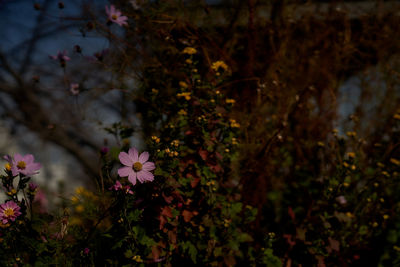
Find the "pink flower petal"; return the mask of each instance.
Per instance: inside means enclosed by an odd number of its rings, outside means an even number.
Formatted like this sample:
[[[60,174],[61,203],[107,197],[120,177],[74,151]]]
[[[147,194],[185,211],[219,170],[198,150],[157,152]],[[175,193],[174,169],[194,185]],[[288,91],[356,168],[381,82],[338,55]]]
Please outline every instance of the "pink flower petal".
[[[34,172],[38,171],[41,167],[41,164],[36,162],[36,163],[34,162],[32,163],[27,163],[26,171],[27,170],[31,171],[29,172]]]
[[[19,154],[15,154],[14,156],[14,160],[17,164],[19,161],[23,161],[23,156]]]
[[[149,159],[149,154],[148,152],[144,152],[140,154],[139,158],[139,162],[143,164]]]
[[[130,148],[128,152],[130,157],[131,157],[133,163],[138,162],[138,154],[139,154],[137,149],[135,148]]]
[[[147,171],[143,170],[139,172],[138,171],[137,176],[138,180],[142,183],[146,181],[153,181],[154,179],[154,175],[151,173]]]
[[[32,154],[28,154],[23,157],[23,161],[28,165],[28,164],[33,163],[34,159],[33,155]]]
[[[125,152],[120,152],[119,157],[120,160],[122,164],[126,166],[130,166],[130,168],[133,164],[134,163],[131,157]]]
[[[152,162],[145,162],[143,165],[142,169],[146,171],[151,171],[155,169],[155,164]]]
[[[133,169],[130,167],[121,167],[123,168],[119,168],[118,171],[118,175],[121,177],[126,177],[134,173]]]
[[[17,176],[19,173],[19,171],[17,167],[16,166],[12,166],[11,171],[13,176]]]
[[[137,174],[134,172],[130,174],[128,178],[128,179],[132,184],[133,185],[137,184],[136,183],[136,180]]]

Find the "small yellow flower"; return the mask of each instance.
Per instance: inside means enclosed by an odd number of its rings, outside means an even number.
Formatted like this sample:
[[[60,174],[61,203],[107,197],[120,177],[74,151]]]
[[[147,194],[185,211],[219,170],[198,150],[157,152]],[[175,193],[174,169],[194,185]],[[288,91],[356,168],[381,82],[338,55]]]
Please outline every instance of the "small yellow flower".
[[[153,88],[152,89],[152,93],[154,94],[158,94],[159,91],[157,89]]]
[[[237,145],[238,143],[237,139],[233,137],[232,140],[232,145]]]
[[[400,120],[400,114],[395,114],[393,117],[394,119],[399,120]]]
[[[331,131],[335,134],[339,133],[338,132],[338,129],[334,129]]]
[[[224,225],[225,227],[229,227],[230,223],[230,220],[226,219],[224,219]]]
[[[84,210],[85,209],[83,205],[79,205],[75,207],[75,211],[79,213],[82,213]]]
[[[317,145],[320,147],[324,147],[325,145],[323,142],[319,141],[318,140]]]
[[[377,166],[381,168],[385,167],[385,165],[383,163],[379,162],[378,161]]]
[[[132,257],[133,260],[137,262],[143,262],[143,260],[142,260],[140,255],[136,255]]]
[[[353,131],[352,133],[352,131],[348,131],[346,134],[348,135],[346,136],[352,137],[356,137],[357,133]]]
[[[168,148],[166,148],[165,151],[166,153],[170,153],[170,149]]]
[[[191,64],[194,62],[190,59],[186,59],[185,61],[187,64]]]
[[[82,187],[78,187],[75,189],[75,193],[78,195],[82,195],[85,191],[86,190]]]
[[[271,233],[268,233],[268,236],[271,238],[275,238],[276,236],[277,235],[273,232],[269,232]]]
[[[221,91],[217,90],[214,92],[218,95],[221,93],[219,92]]]
[[[215,103],[215,100],[213,99],[210,100],[211,103]]]
[[[385,214],[383,216],[384,221],[385,220],[389,219],[389,215]]]
[[[389,177],[390,177],[390,175],[387,171],[383,171],[381,172],[384,176]]]
[[[375,228],[378,227],[378,223],[376,222],[375,222],[371,225]]]
[[[201,224],[199,227],[199,232],[203,232],[205,229]]]
[[[177,151],[174,151],[173,153],[176,158],[179,154]]]
[[[351,185],[349,183],[345,182],[343,184],[344,187],[349,187]]]
[[[12,190],[6,193],[11,196],[16,194],[17,193],[16,189],[12,188],[14,189],[10,189]]]
[[[384,198],[381,198],[379,199],[381,203],[384,203],[385,202]]]
[[[6,171],[11,171],[11,164],[10,163],[6,163],[5,166]]]
[[[226,103],[228,104],[232,104],[233,105],[236,101],[233,99],[226,99]]]
[[[183,93],[178,93],[177,96],[178,98],[183,97],[187,100],[190,100],[191,98],[191,93],[189,92],[181,92]]]
[[[356,170],[356,166],[355,165],[351,165],[351,170],[354,170],[352,171]]]
[[[396,250],[398,252],[400,252],[400,247],[399,247],[395,245],[394,244],[393,249]]]
[[[355,216],[350,212],[346,212],[346,216],[350,218],[353,218]]]
[[[350,166],[347,162],[343,162],[343,166],[347,168]]]
[[[227,147],[225,150],[226,153],[229,153],[230,151]]]
[[[374,185],[374,187],[378,187],[379,185],[379,183],[375,182]]]
[[[181,88],[186,88],[184,89],[188,88],[188,84],[186,82],[182,81],[181,82],[180,80],[179,85]]]
[[[372,201],[371,198],[367,198],[367,202],[371,202]]]
[[[183,116],[187,115],[187,113],[184,109],[180,109],[182,110],[179,110],[178,114]]]
[[[185,47],[183,51],[181,52],[184,54],[192,55],[197,53],[197,50],[195,48],[191,47]]]
[[[79,198],[75,196],[73,196],[72,195],[71,200],[74,204],[77,204],[79,202]]]
[[[173,140],[171,143],[172,146],[178,147],[179,145],[179,140]]]
[[[347,155],[349,158],[355,158],[355,153],[353,152],[348,152]]]
[[[394,158],[390,158],[390,162],[398,166],[400,166],[400,160]]]
[[[151,138],[155,143],[159,143],[160,142],[160,138],[159,138],[156,136],[152,136]]]
[[[230,127],[233,128],[240,128],[240,124],[235,121],[237,120],[231,119],[230,120]]]
[[[226,71],[228,70],[228,67],[225,62],[221,61],[217,61],[213,63],[212,63],[211,67],[214,71],[218,72],[221,67],[224,71]]]

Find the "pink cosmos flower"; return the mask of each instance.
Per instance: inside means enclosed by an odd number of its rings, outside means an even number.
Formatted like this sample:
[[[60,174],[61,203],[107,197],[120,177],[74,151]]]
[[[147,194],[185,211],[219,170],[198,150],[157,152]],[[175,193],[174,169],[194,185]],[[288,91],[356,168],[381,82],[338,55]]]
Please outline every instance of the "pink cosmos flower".
[[[109,190],[113,190],[117,191],[122,189],[123,188],[121,183],[117,180],[115,184],[109,188]]]
[[[87,248],[84,248],[83,252],[86,256],[87,255],[90,253],[90,249],[86,247]]]
[[[20,215],[21,215],[20,208],[14,201],[9,201],[0,205],[0,219],[3,224],[6,224],[11,221],[15,221],[16,218]]]
[[[34,162],[34,156],[30,154],[23,156],[19,154],[15,154],[11,162],[11,167],[12,175],[15,176],[19,174],[24,174],[22,175],[30,176],[38,173],[38,171],[41,167],[41,164],[39,163]]]
[[[341,205],[345,205],[347,202],[346,198],[342,195],[337,197],[336,196],[336,201],[340,203]]]
[[[150,171],[155,170],[155,164],[152,162],[148,162],[149,156],[149,152],[144,152],[139,155],[137,148],[130,148],[128,152],[129,153],[123,152],[119,153],[119,158],[121,162],[125,167],[120,168],[118,171],[119,176],[124,177],[128,177],[128,179],[134,186],[136,183],[136,178],[142,183],[146,181],[154,181],[154,175]]]
[[[105,6],[106,13],[108,16],[108,20],[117,24],[121,26],[126,25],[128,25],[127,21],[129,17],[123,16],[120,10],[116,9],[114,5],[109,6],[111,7]]]
[[[78,95],[80,93],[79,88],[80,87],[78,83],[72,83],[70,86],[70,91],[72,94],[73,95]]]
[[[63,69],[66,65],[66,62],[70,60],[70,58],[66,55],[67,53],[68,52],[64,50],[63,52],[58,51],[57,55],[53,55],[49,56],[51,59],[58,60],[62,68],[63,66]]]
[[[30,192],[35,192],[38,187],[38,185],[34,183],[29,183],[28,188]]]
[[[49,57],[55,60],[64,61],[68,61],[71,59],[67,56],[67,52],[65,49],[63,52],[59,51],[58,50],[57,55],[52,55]]]
[[[129,185],[127,186],[122,186],[122,184],[117,180],[115,184],[115,185],[112,186],[108,189],[111,190],[116,190],[114,191],[124,190],[126,194],[133,194],[133,192],[134,191],[130,190],[130,186]]]
[[[39,212],[42,213],[47,213],[48,211],[48,200],[45,193],[39,188],[38,188],[34,198],[34,203],[38,209]]]
[[[102,147],[100,151],[101,154],[104,155],[105,155],[109,152],[109,148],[107,147]]]

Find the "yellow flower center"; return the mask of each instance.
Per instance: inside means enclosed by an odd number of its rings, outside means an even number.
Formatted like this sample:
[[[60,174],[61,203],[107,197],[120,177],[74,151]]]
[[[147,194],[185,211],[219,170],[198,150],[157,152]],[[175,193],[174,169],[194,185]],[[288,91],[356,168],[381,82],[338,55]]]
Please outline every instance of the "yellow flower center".
[[[7,171],[11,171],[11,165],[8,163],[6,163],[5,168]]]
[[[26,168],[26,163],[23,161],[19,161],[17,165],[18,169],[22,169],[22,170]]]
[[[13,216],[14,214],[14,210],[12,208],[8,208],[4,210],[4,214],[7,216]]]
[[[133,169],[136,171],[138,171],[142,170],[142,164],[139,162],[135,162],[133,165]]]
[[[117,20],[118,18],[118,16],[114,14],[115,15],[113,15],[110,17],[114,20]]]

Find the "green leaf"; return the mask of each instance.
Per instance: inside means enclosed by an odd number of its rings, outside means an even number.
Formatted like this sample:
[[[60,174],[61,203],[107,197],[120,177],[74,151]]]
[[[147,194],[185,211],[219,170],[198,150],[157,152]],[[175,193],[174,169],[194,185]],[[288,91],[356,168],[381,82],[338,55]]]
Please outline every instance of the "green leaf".
[[[243,207],[242,203],[238,202],[233,204],[232,204],[231,208],[231,212],[232,216],[236,215],[238,213],[242,210],[242,205]]]
[[[245,233],[240,233],[238,237],[238,241],[241,243],[246,242],[252,242],[253,240],[253,239],[249,234]]]
[[[128,258],[132,258],[133,256],[133,252],[131,250],[127,250],[124,254],[125,257]]]

